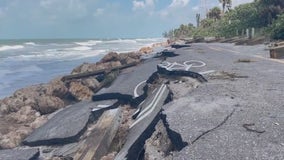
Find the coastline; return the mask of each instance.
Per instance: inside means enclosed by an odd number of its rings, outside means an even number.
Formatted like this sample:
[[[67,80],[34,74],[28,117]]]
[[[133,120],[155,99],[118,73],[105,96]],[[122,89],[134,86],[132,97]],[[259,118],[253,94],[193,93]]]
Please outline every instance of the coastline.
[[[107,40],[99,39],[87,39],[83,40],[77,39],[70,39],[63,40],[59,39],[37,40],[17,40],[1,41],[0,48],[0,79],[1,77],[0,86],[0,99],[13,94],[18,89],[35,84],[48,83],[48,81],[61,75],[70,74],[70,70],[85,62],[94,63],[99,61],[105,55],[109,52],[115,52],[122,53],[138,51],[141,47],[150,46],[154,43],[165,41],[163,38],[148,38],[146,39],[111,39]]]
[[[91,97],[99,90],[103,87],[110,84],[116,77],[119,73],[111,72],[102,77],[98,78],[95,76],[87,78],[68,81],[63,81],[61,76],[51,80],[47,83],[37,84],[16,90],[13,94],[2,99],[0,99],[0,118],[1,122],[0,127],[0,131],[2,131],[0,142],[0,149],[4,149],[13,148],[19,145],[23,139],[35,129],[41,126],[48,120],[48,115],[51,114],[59,109],[80,101],[91,100]],[[137,52],[121,53],[111,52],[106,55],[99,61],[95,63],[84,63],[71,70],[71,75],[81,73],[99,70],[102,69],[108,70],[110,68],[117,67],[133,63],[140,63],[140,56],[152,53],[157,47],[167,47],[167,42],[154,43],[150,48],[149,46],[140,48]]]
[[[168,50],[162,53],[174,53],[167,56],[150,56],[137,66],[123,69],[117,77],[118,72],[106,70],[106,76],[99,78],[99,81],[107,78],[106,84],[114,79],[117,79],[93,96],[91,101],[80,102],[61,109],[47,116],[48,121],[25,138],[21,145],[12,150],[0,150],[0,156],[10,156],[12,160],[23,152],[28,155],[50,160],[75,159],[101,159],[106,160],[137,159],[137,155],[146,159],[194,159],[198,156],[202,159],[226,159],[230,158],[237,159],[247,158],[252,159],[276,159],[283,156],[283,115],[283,103],[281,99],[283,85],[280,75],[283,71],[283,60],[276,60],[268,58],[269,54],[264,45],[246,46],[240,46],[229,43],[194,43],[189,45],[179,44],[170,45],[180,49]],[[103,59],[109,64],[127,63],[125,57],[131,60],[129,56],[121,57],[117,54],[113,53]],[[80,66],[76,71],[92,69],[90,63]],[[65,80],[86,85],[86,81],[77,79],[67,79]],[[174,68],[169,64],[182,65],[186,68]],[[187,70],[189,64],[191,70]],[[18,130],[22,129],[18,124]]]

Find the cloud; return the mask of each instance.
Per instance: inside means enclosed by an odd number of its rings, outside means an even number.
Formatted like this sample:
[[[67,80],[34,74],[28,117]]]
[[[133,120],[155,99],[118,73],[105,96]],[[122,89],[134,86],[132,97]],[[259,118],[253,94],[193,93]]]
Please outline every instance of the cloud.
[[[171,8],[182,8],[187,6],[189,2],[189,0],[172,0],[172,3],[168,6]]]
[[[154,8],[155,6],[155,0],[148,0],[142,1],[134,0],[133,2],[132,0],[133,7],[131,8],[135,11],[141,9],[150,8]]]
[[[196,12],[196,11],[200,10],[200,6],[195,6],[191,8],[193,9],[192,10]]]
[[[94,14],[94,16],[99,16],[103,14],[104,14],[105,9],[101,8],[97,8]]]
[[[184,12],[185,7],[189,4],[190,0],[172,0],[172,1],[167,7],[160,11],[159,10],[159,14],[162,18],[166,18],[170,15],[176,14],[178,9],[178,12],[182,12],[180,13]]]

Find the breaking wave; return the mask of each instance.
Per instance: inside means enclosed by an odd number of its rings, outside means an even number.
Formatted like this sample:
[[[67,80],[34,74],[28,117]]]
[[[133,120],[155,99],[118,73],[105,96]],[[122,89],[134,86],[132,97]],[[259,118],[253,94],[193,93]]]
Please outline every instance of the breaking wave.
[[[93,46],[99,44],[97,43],[102,43],[103,41],[89,40],[90,41],[82,42],[75,42],[75,44],[83,46]]]
[[[115,40],[110,40],[103,42],[106,43],[127,43],[134,44],[138,42],[136,40],[128,39],[119,39]]]
[[[13,50],[22,49],[25,47],[22,45],[10,45],[12,46],[8,45],[5,45],[0,47],[0,51],[4,51]]]
[[[28,42],[24,43],[25,45],[36,46],[36,43],[32,42]]]
[[[69,51],[85,51],[92,50],[92,48],[87,46],[78,46],[80,47],[67,48],[64,50]]]
[[[102,54],[106,54],[108,50],[85,50],[82,48],[76,48],[78,49],[71,48],[71,50],[69,49],[63,50],[49,49],[42,52],[32,52],[32,53],[27,55],[27,54],[12,56],[11,56],[5,59],[7,60],[10,61],[34,61],[54,61],[52,60],[61,61],[72,60],[85,58],[90,57],[94,57]],[[81,51],[83,50],[84,52]]]

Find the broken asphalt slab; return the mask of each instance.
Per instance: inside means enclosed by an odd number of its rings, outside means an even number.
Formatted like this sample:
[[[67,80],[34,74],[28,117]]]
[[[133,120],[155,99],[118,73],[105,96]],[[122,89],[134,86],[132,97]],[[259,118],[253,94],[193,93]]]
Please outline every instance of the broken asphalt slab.
[[[109,99],[115,99],[115,96],[112,96],[115,92],[118,97],[119,95],[120,97],[130,99],[128,98],[134,97],[134,90],[137,85],[142,82],[146,80],[156,71],[156,67],[160,62],[160,60],[150,60],[141,64],[136,67],[129,68],[123,71],[115,80],[110,87],[106,88],[103,88],[93,96],[93,100],[100,100],[102,96],[100,95],[114,97]],[[139,93],[144,93],[141,91],[139,91]]]
[[[178,49],[187,47],[191,47],[191,45],[187,44],[174,44],[170,46],[173,48]]]
[[[121,122],[122,114],[122,108],[117,108],[119,109],[115,109],[109,110],[103,113],[103,114],[95,125],[90,134],[85,141],[82,142],[84,143],[79,145],[81,146],[79,149],[77,153],[74,158],[74,159],[78,160],[93,159],[100,159],[105,155],[107,154],[111,144],[116,134],[118,129]],[[95,142],[94,140],[95,137]]]
[[[163,105],[167,98],[169,93],[169,90],[167,86],[168,85],[162,84],[155,90],[154,90],[153,94],[150,94],[142,105],[141,107],[143,108],[133,123],[130,127],[130,130],[125,143],[121,150],[120,151],[116,156],[115,160],[132,159],[137,159],[141,152],[142,152],[145,141],[147,139],[150,137],[154,130],[155,126],[159,119],[159,114]]]
[[[29,136],[23,141],[23,144],[30,146],[46,145],[65,144],[69,143],[76,142],[86,129],[87,128],[87,124],[93,121],[99,117],[105,110],[117,107],[119,105],[114,101],[110,101],[90,102],[84,101],[67,107],[60,111],[56,114],[45,124],[39,128],[38,128]]]
[[[35,148],[30,148],[28,149],[12,149],[4,150],[0,150],[0,160],[37,160],[39,156],[39,149]]]

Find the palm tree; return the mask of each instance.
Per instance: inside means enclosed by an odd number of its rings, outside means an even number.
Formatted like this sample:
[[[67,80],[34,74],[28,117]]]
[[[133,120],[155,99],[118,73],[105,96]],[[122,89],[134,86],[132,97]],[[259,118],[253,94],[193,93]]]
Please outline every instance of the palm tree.
[[[210,9],[207,15],[208,17],[209,18],[214,19],[216,22],[216,20],[222,18],[220,16],[221,12],[220,8],[216,7],[215,7],[211,9]]]
[[[223,14],[225,11],[226,6],[228,10],[230,10],[232,2],[232,0],[219,0],[220,3],[222,3],[223,12],[222,10]]]

